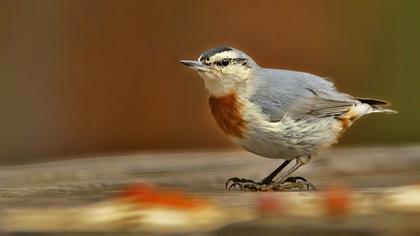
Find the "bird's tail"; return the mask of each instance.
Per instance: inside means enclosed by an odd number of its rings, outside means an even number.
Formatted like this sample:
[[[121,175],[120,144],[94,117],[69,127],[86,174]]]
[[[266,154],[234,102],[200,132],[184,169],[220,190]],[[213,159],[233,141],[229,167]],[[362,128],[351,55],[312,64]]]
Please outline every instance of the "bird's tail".
[[[372,108],[370,112],[368,113],[383,113],[394,114],[399,113],[396,111],[391,109],[385,108],[383,107],[389,106],[392,104],[388,102],[383,100],[366,98],[358,98],[356,99],[365,104],[366,104],[370,105]]]

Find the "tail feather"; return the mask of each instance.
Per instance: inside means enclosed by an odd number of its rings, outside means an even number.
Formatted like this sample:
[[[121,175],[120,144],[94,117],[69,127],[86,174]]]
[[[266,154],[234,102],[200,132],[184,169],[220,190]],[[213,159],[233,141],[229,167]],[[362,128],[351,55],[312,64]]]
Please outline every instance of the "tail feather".
[[[384,106],[389,106],[392,104],[388,102],[387,101],[378,99],[364,98],[355,98],[358,100],[363,103],[370,104],[368,105]]]
[[[378,99],[362,98],[356,98],[361,102],[369,105],[373,108],[372,109],[370,113],[385,113],[392,114],[399,113],[396,111],[391,109],[383,108],[383,106],[389,106],[392,104],[388,102],[387,101]]]
[[[391,109],[384,108],[376,105],[372,105],[373,111],[372,109],[372,113],[382,113],[395,114],[399,112]]]

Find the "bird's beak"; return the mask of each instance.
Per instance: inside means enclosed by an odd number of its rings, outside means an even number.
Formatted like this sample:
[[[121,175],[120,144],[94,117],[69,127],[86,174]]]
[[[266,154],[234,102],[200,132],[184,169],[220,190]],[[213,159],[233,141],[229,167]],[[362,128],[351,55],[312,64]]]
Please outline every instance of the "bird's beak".
[[[188,60],[181,60],[180,62],[185,65],[194,70],[202,72],[206,72],[210,71],[209,67],[206,65],[205,65],[198,61]]]

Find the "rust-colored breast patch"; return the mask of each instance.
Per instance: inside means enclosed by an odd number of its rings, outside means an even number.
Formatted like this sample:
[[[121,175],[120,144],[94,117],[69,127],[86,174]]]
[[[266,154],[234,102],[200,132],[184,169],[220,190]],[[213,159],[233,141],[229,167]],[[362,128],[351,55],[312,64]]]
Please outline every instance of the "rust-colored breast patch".
[[[232,92],[230,94],[220,97],[209,96],[209,104],[213,115],[219,127],[223,130],[225,134],[234,136],[239,137],[243,137],[243,132],[246,125],[241,115],[241,111],[242,105],[238,100],[236,94]]]

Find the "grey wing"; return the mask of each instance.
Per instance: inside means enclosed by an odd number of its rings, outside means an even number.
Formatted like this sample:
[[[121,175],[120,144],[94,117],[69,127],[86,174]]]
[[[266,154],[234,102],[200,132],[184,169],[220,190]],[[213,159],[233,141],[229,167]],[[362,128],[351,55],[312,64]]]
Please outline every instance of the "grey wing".
[[[307,73],[283,70],[276,70],[267,69],[257,76],[257,89],[251,100],[262,108],[263,113],[267,114],[272,122],[280,121],[285,114],[297,119],[307,116],[325,117],[326,116],[338,116],[346,112],[355,104],[361,103],[349,95],[338,92],[332,83],[320,77]]]
[[[312,92],[312,95],[298,99],[294,103],[290,104],[290,106],[287,111],[287,113],[294,117],[298,118],[304,115],[309,115],[319,117],[334,116],[338,116],[343,114],[350,110],[350,108],[357,104],[357,100],[344,100],[323,94],[314,90],[306,88]]]

